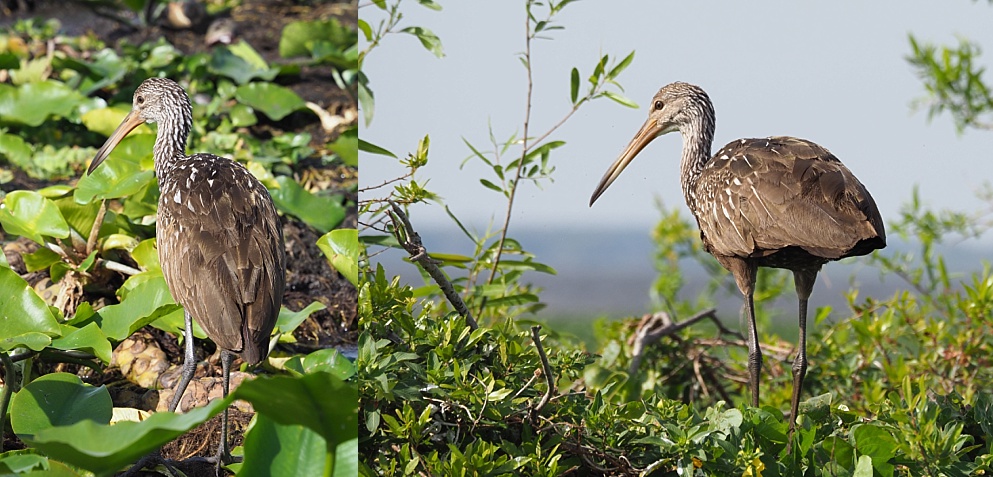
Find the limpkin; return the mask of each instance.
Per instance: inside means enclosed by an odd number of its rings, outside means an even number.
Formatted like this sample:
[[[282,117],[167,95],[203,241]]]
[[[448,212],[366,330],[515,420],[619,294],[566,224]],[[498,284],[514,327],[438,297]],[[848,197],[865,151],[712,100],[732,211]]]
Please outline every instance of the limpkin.
[[[88,170],[91,174],[128,133],[144,122],[157,123],[158,129],[153,151],[155,172],[160,190],[156,220],[158,253],[163,276],[173,297],[185,309],[185,352],[182,377],[168,410],[175,411],[196,369],[191,318],[197,321],[209,337],[221,350],[224,394],[229,393],[230,367],[236,352],[249,364],[257,364],[268,355],[270,337],[281,305],[285,281],[285,251],[280,221],[268,191],[243,165],[229,159],[202,153],[187,156],[184,151],[192,125],[192,110],[189,96],[177,82],[162,78],[148,78],[135,90],[133,97],[133,108],[97,153]],[[218,465],[229,458],[227,443],[227,414],[226,410],[222,422],[222,437],[218,452]]]
[[[715,114],[711,100],[701,87],[681,82],[663,86],[653,98],[648,119],[615,162],[608,169],[591,197],[591,206],[617,178],[634,157],[656,137],[678,130],[682,134],[681,185],[686,203],[697,221],[705,248],[732,274],[744,299],[748,322],[748,364],[752,406],[758,406],[762,355],[758,345],[753,299],[758,266],[792,270],[799,303],[799,334],[798,351],[792,365],[793,385],[787,452],[791,446],[802,386],[807,368],[806,335],[807,303],[818,272],[826,262],[870,253],[885,246],[884,226],[874,200],[861,182],[828,150],[810,141],[784,136],[732,141],[710,157],[715,125]]]

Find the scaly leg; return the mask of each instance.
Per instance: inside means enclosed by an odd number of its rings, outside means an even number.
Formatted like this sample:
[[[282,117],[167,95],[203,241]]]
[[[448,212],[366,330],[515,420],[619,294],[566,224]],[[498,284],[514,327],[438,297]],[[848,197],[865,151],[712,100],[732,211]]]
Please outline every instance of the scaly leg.
[[[227,438],[228,438],[229,423],[228,418],[228,408],[225,408],[222,418],[222,424],[221,439],[217,454],[216,470],[218,475],[222,475],[221,468],[224,464],[231,461]],[[221,352],[221,359],[223,375],[223,394],[225,398],[229,395],[230,376],[230,370],[231,364],[234,358],[234,353],[224,348]]]
[[[791,452],[793,437],[798,416],[798,407],[808,363],[806,352],[806,325],[808,301],[816,278],[817,270],[795,270],[794,274],[795,286],[797,292],[799,304],[799,328],[798,351],[792,366],[793,384],[791,403],[791,415],[790,419],[787,446],[787,455]]]
[[[196,371],[196,366],[194,350],[192,317],[188,312],[184,312],[184,319],[185,329],[184,333],[185,349],[185,353],[182,371],[182,377],[171,402],[169,408],[169,412],[175,412],[184,394]]]

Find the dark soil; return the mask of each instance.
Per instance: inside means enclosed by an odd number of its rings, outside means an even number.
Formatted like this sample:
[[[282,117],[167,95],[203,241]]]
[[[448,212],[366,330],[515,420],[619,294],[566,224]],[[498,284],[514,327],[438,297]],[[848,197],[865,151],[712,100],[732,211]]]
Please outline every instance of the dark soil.
[[[292,346],[278,347],[277,352],[306,353],[322,348],[337,347],[353,350],[357,339],[357,290],[333,269],[315,244],[320,233],[291,217],[282,217],[288,265],[284,304],[290,310],[300,310],[314,301],[320,301],[326,308],[311,315],[294,333],[296,341]],[[93,10],[94,2],[51,0],[0,0],[0,28],[7,28],[21,17],[59,18],[64,35],[78,35],[93,32],[110,47],[117,47],[122,40],[134,44],[164,38],[185,54],[209,50],[203,39],[207,22],[192,29],[165,28],[160,20],[151,26],[142,26],[136,13],[125,10]],[[356,0],[343,2],[272,0],[245,0],[220,16],[230,17],[235,26],[235,41],[242,39],[250,44],[271,64],[285,62],[277,53],[282,27],[291,21],[337,18],[344,24],[354,26],[357,18]],[[330,66],[303,66],[299,75],[277,79],[280,83],[292,89],[306,101],[311,101],[335,115],[356,107],[351,96],[335,86]],[[184,469],[188,475],[213,475],[212,466],[195,466],[192,456],[214,456],[218,444],[220,425],[219,416],[162,448],[164,457],[176,460],[187,460],[191,467]],[[294,172],[297,178],[308,177],[302,184],[311,191],[329,190],[336,193],[344,192],[346,201],[352,205],[357,201],[348,192],[357,181],[357,172],[352,168],[329,168],[318,161],[303,161]],[[109,384],[113,392],[115,405],[154,410],[158,398],[148,399],[150,391],[129,383],[117,372],[96,373],[83,369],[61,369],[68,372],[76,372],[93,384]],[[251,130],[257,137],[266,138],[285,130],[306,131],[313,137],[311,147],[321,154],[333,138],[312,115],[296,113],[277,123],[262,121]],[[0,241],[13,268],[38,290],[48,278],[45,272],[26,273],[20,255],[34,251],[35,244],[23,239],[11,242],[0,229]],[[146,335],[162,349],[172,365],[181,364],[182,352],[174,336],[149,327]],[[231,408],[231,447],[238,445],[253,414]],[[14,170],[14,180],[1,185],[4,191],[24,189],[35,190],[52,184],[30,178],[20,170]],[[220,377],[220,368],[215,361],[198,368],[197,378]],[[211,342],[197,342],[199,359],[213,355],[215,350]],[[16,438],[4,433],[4,450],[24,448]],[[341,227],[355,227],[357,217],[354,204]],[[97,296],[87,296],[82,299],[97,303]]]

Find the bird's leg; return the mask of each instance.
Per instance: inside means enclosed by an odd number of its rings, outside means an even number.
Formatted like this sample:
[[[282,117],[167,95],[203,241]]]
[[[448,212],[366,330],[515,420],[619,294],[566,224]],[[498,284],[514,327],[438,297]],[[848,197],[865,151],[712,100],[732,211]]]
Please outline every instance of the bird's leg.
[[[225,408],[222,417],[222,423],[221,440],[218,448],[216,465],[217,475],[221,475],[221,467],[225,464],[231,461],[227,438],[229,426],[228,415],[228,408]],[[223,377],[223,394],[225,398],[229,395],[230,376],[230,368],[235,355],[232,352],[224,348],[221,352],[221,358]]]
[[[751,393],[751,405],[757,407],[759,403],[759,378],[762,366],[762,354],[758,344],[758,337],[755,317],[753,297],[757,273],[757,265],[739,257],[715,255],[720,264],[732,273],[739,289],[745,299],[744,310],[747,315],[748,325],[747,343],[749,348],[748,355],[749,382]]]
[[[792,366],[793,384],[791,403],[791,414],[789,422],[789,428],[787,446],[787,454],[791,452],[793,438],[798,412],[799,401],[807,368],[806,343],[806,324],[808,300],[816,278],[817,270],[807,270],[794,270],[794,280],[799,303],[799,328],[798,351]]]
[[[184,393],[195,373],[196,367],[194,352],[192,317],[188,311],[184,311],[184,321],[185,327],[184,336],[185,352],[182,370],[182,377],[173,397],[169,407],[169,412],[175,412],[181,400]]]

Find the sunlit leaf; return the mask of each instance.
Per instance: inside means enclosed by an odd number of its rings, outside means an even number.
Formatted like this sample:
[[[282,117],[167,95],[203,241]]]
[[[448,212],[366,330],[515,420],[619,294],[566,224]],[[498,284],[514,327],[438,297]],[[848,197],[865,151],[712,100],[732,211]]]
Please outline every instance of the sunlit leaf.
[[[318,239],[317,244],[335,269],[354,285],[358,284],[358,257],[359,253],[358,234],[357,229],[338,229],[330,232]]]
[[[234,94],[237,100],[265,114],[270,118],[277,121],[296,111],[307,110],[305,103],[295,92],[288,88],[271,83],[252,82],[238,87]]]
[[[11,192],[4,198],[0,212],[0,222],[7,233],[27,237],[39,244],[45,241],[44,237],[65,238],[69,236],[69,227],[55,203],[36,192],[19,190]]]
[[[273,200],[278,208],[299,218],[311,226],[324,233],[329,231],[342,222],[345,215],[345,208],[341,204],[339,196],[333,196],[315,195],[304,189],[294,180],[285,176],[280,176],[276,179],[279,184],[280,188],[270,190]]]

